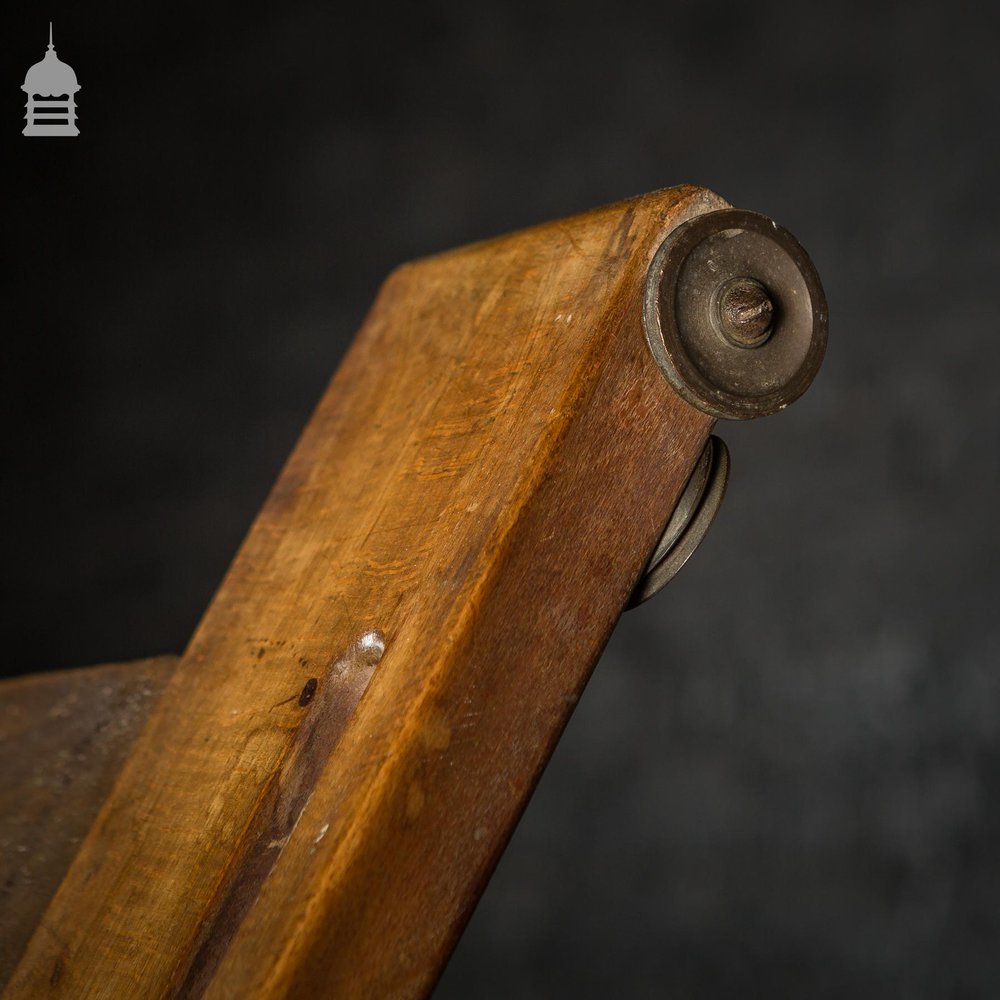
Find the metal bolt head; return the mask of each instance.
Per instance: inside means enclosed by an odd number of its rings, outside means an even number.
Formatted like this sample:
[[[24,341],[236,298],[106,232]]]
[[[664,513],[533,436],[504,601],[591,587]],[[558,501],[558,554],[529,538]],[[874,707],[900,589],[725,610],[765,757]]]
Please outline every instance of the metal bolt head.
[[[718,297],[718,325],[725,338],[736,346],[746,348],[758,347],[767,341],[770,336],[774,317],[774,304],[765,286],[755,279],[747,277],[739,277],[731,280],[723,287]]]

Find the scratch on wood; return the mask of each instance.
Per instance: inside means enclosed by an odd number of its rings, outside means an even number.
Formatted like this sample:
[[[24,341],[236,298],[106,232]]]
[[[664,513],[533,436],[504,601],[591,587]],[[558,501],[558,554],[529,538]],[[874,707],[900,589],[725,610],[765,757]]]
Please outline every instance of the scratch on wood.
[[[263,884],[290,839],[310,797],[321,770],[332,753],[385,651],[385,637],[379,630],[366,631],[343,654],[332,661],[321,685],[316,677],[308,679],[297,701],[303,707],[316,700],[311,710],[304,715],[287,754],[267,786],[214,906],[212,914],[202,927],[194,956],[175,997],[190,1000],[203,996],[236,931],[254,903]],[[328,824],[314,842],[318,843],[326,833]]]

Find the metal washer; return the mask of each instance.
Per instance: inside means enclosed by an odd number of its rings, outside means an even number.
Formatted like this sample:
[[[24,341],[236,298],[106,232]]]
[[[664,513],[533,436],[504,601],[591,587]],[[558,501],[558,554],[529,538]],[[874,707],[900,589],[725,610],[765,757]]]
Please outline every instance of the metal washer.
[[[786,407],[809,387],[821,363],[827,343],[827,304],[819,278],[806,252],[789,232],[764,216],[744,210],[728,209],[702,214],[671,232],[655,254],[647,275],[644,305],[644,328],[652,353],[671,385],[692,405],[720,419],[746,419],[770,414]],[[769,335],[755,346],[739,346],[721,332],[717,314],[720,291],[737,278],[749,278],[765,286],[775,309]]]

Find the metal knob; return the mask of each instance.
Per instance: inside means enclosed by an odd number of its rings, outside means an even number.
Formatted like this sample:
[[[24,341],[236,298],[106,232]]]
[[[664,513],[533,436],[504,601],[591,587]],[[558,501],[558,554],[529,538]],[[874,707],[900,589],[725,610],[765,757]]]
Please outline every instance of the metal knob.
[[[810,386],[824,355],[827,338],[827,305],[819,278],[805,251],[789,232],[761,214],[727,208],[700,215],[671,232],[655,254],[647,276],[643,318],[647,340],[659,366],[676,391],[691,404],[716,418],[745,419],[777,412],[799,397]]]

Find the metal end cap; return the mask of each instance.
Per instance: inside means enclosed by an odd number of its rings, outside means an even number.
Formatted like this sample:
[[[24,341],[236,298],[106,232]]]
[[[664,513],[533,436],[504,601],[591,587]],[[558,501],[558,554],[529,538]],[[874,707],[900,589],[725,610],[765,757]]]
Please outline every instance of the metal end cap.
[[[789,232],[764,216],[744,210],[726,209],[703,214],[674,229],[657,250],[647,274],[643,315],[646,336],[655,359],[674,389],[693,406],[719,419],[747,419],[771,414],[786,407],[807,390],[820,366],[827,344],[827,304],[819,277],[806,252]]]

